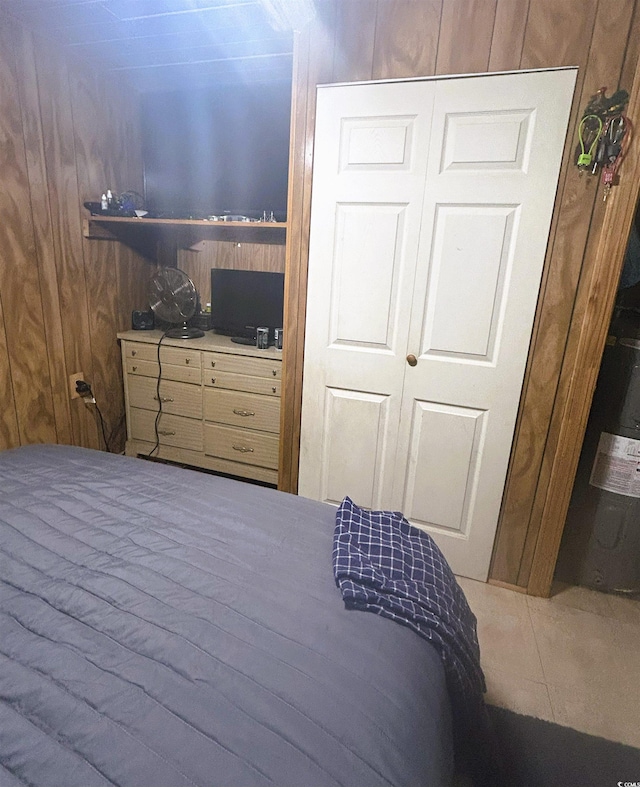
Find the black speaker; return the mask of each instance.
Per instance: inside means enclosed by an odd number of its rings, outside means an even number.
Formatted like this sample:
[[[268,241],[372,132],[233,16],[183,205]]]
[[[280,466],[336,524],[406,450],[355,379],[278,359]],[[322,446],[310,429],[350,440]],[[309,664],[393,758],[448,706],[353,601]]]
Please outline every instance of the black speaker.
[[[152,310],[144,311],[134,310],[132,313],[132,330],[154,330],[154,314]]]

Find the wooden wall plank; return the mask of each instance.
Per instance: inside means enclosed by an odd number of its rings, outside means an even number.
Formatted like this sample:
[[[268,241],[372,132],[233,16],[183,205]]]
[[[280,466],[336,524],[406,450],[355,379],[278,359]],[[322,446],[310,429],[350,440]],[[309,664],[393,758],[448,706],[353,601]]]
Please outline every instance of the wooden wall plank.
[[[489,71],[502,71],[515,70],[520,67],[530,0],[498,0],[492,37],[489,65]]]
[[[124,244],[117,244],[118,249],[117,284],[119,314],[118,319],[119,330],[123,330],[131,327],[131,314],[133,310],[148,308],[148,284],[157,266]],[[142,150],[142,133],[139,98],[136,94],[129,91],[122,97],[122,91],[117,91],[116,97],[121,104],[120,123],[115,131],[124,141],[126,176],[123,187],[143,195],[144,189]],[[123,98],[127,99],[123,107]]]
[[[0,28],[0,180],[2,184],[0,191],[0,285],[5,333],[3,342],[7,351],[12,395],[6,405],[15,412],[20,442],[56,442],[55,420],[41,300],[38,267],[31,216],[30,194],[20,106],[17,100],[19,80],[16,70],[15,48],[16,30],[12,23],[4,20]],[[7,387],[6,376],[3,387]]]
[[[70,67],[70,84],[79,198],[80,205],[87,200],[95,200],[109,187],[115,195],[137,187],[138,179],[130,185],[128,163],[134,141],[127,139],[127,116],[131,111],[128,100],[115,92],[114,87],[95,76]],[[95,243],[84,238],[83,245],[84,273],[86,282],[89,335],[93,366],[91,385],[104,419],[107,439],[123,420],[124,406],[120,351],[116,338],[118,331],[130,327],[130,299],[120,288],[120,268],[135,264],[135,254],[119,243]],[[110,444],[110,448],[118,450],[124,446]],[[78,207],[81,214],[86,212],[84,208]],[[138,265],[147,266],[144,260]]]
[[[310,65],[311,31],[316,27],[313,22],[304,33],[295,33],[292,81],[291,129],[290,135],[287,210],[288,225],[285,254],[284,333],[280,430],[278,489],[296,494],[297,486],[299,451],[299,421],[301,409],[302,372],[301,366],[304,346],[304,332],[298,322],[299,306],[304,303],[306,308],[306,289],[301,283],[307,265],[302,252],[305,228],[302,224],[304,205],[304,186],[308,167],[307,158],[313,155],[305,146],[304,141],[307,132],[307,107],[310,96]]]
[[[48,187],[51,203],[52,237],[55,256],[67,375],[82,371],[91,381],[93,377],[93,359],[91,354],[87,289],[85,279],[76,161],[75,140],[67,63],[60,60],[52,42],[41,40],[36,51],[36,64],[40,97],[40,110],[43,128],[45,161]],[[71,401],[72,443],[88,447],[99,447],[98,430],[92,414],[80,399]]]
[[[44,140],[41,122],[35,56],[36,43],[33,36],[22,27],[15,25],[15,34],[18,68],[20,75],[19,83],[23,130],[31,198],[31,216],[34,227],[34,239],[39,271],[41,302],[43,314],[57,438],[57,443],[68,444],[72,442],[71,413],[64,349],[64,345],[54,249],[52,241],[51,210],[44,155]]]
[[[375,37],[374,56],[372,77],[376,79],[397,78],[434,75],[435,71],[442,6],[442,0],[425,0],[418,4],[411,0],[384,0],[378,3]]]
[[[488,68],[496,13],[496,0],[444,0],[443,5],[436,65],[436,74],[458,74],[486,72]]]
[[[134,191],[142,195],[144,191],[140,110],[138,96],[130,91],[120,91],[115,84],[108,84],[107,104],[109,115],[110,143],[107,148],[110,152],[110,177],[116,185],[117,192]],[[131,328],[131,315],[133,310],[148,309],[148,284],[157,266],[125,244],[115,242],[115,262],[113,284],[116,296],[112,316],[114,330],[118,332]],[[105,368],[105,389],[113,390],[115,385],[119,386],[110,413],[113,450],[123,450],[126,437],[126,428],[121,375],[120,347],[116,343],[114,334],[109,338],[114,340],[108,347],[112,365]],[[92,344],[95,353],[96,346],[94,337]],[[96,336],[95,328],[91,336]]]
[[[349,0],[349,2],[337,2],[335,13],[330,7],[329,12],[333,17],[332,29],[335,35],[333,50],[333,67],[330,81],[335,82],[372,79],[373,55],[376,21],[377,3],[370,0]],[[325,18],[329,17],[325,10]]]
[[[563,0],[562,4],[554,0],[530,0],[521,64],[521,68],[544,68],[560,66],[584,66],[588,58],[589,48],[598,0]]]
[[[202,251],[178,250],[178,268],[183,269],[195,284],[202,304],[210,303],[210,270],[214,267],[227,267],[218,260],[218,255],[221,250],[221,242],[207,241],[202,244]]]
[[[627,90],[633,83],[635,71],[635,66],[640,56],[640,3],[636,0],[633,11],[632,19],[628,34],[626,50],[622,72],[620,78],[620,86],[626,86]]]
[[[83,239],[82,257],[85,285],[89,346],[93,362],[89,381],[105,421],[107,436],[123,410],[122,378],[119,370],[119,350],[116,338],[117,329],[118,295],[116,276],[118,261],[119,243],[96,243]],[[78,210],[86,215],[86,211],[80,207],[85,200],[97,200],[109,187],[115,195],[125,188],[117,178],[117,163],[127,159],[122,146],[114,132],[108,88],[93,75],[70,68],[69,74],[78,192]]]
[[[0,450],[16,447],[20,444],[17,415],[13,393],[7,341],[7,333],[4,321],[4,316],[2,304],[2,295],[0,290],[0,400],[3,404],[0,410]]]

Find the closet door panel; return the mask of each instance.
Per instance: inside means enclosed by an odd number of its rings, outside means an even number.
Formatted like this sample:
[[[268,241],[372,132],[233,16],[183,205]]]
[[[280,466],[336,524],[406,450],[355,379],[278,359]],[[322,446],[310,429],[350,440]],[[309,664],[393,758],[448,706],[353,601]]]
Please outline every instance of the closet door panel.
[[[514,110],[507,109],[488,112],[447,112],[445,117],[440,171],[498,171],[502,170],[525,171],[528,165],[531,149],[533,124],[535,113],[534,109]]]
[[[414,401],[409,446],[410,459],[407,470],[404,498],[404,514],[415,524],[446,531],[449,536],[466,535],[473,512],[473,501],[477,480],[478,460],[481,454],[481,445],[486,423],[486,411],[423,401]]]
[[[366,347],[371,350],[393,351],[397,343],[395,332],[400,308],[398,282],[398,275],[401,269],[404,205],[337,204],[336,209],[336,248],[333,256],[328,346]],[[364,287],[362,282],[369,282],[370,286]]]
[[[508,279],[513,257],[512,241],[518,205],[478,205],[436,206],[434,220],[433,245],[422,331],[421,356],[428,355],[453,358],[457,356],[491,361],[499,328],[505,283]]]
[[[346,493],[377,507],[390,499],[409,322],[406,293],[413,287],[420,226],[434,85],[410,82],[402,84],[368,84],[354,92],[352,85],[319,90],[315,148],[301,436],[300,495],[338,503]]]
[[[435,97],[419,251],[413,288],[408,350],[418,358],[416,367],[406,367],[398,444],[407,448],[397,455],[393,502],[402,510],[419,513],[411,522],[430,531],[457,573],[486,580],[503,491],[543,265],[575,79],[575,69],[439,80]],[[478,412],[478,430],[470,443],[463,442],[454,451],[457,458],[455,486],[453,466],[435,459],[449,450],[446,433],[428,443],[435,458],[430,461],[424,443],[415,440],[412,412],[424,401],[451,412]],[[415,467],[422,467],[424,488],[449,488],[451,522],[460,517],[460,528],[444,527],[415,505],[415,487],[410,481]],[[455,440],[464,418],[451,423],[450,440]],[[468,472],[464,481],[462,467],[466,461]]]
[[[381,503],[380,491],[384,486],[384,445],[389,415],[389,397],[373,393],[327,388],[325,393],[326,401],[323,441],[324,451],[322,466],[322,499],[338,505],[346,495],[357,497],[365,506],[374,507]]]

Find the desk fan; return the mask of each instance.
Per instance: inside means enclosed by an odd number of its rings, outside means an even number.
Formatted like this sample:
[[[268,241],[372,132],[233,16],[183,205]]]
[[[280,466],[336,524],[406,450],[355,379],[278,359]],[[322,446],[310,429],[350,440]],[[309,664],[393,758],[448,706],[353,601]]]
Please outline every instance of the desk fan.
[[[168,338],[189,339],[198,338],[204,336],[204,332],[200,329],[188,326],[187,322],[195,314],[198,304],[198,295],[194,284],[184,271],[176,268],[161,268],[153,277],[149,286],[149,305],[156,316],[163,321],[175,324],[179,327],[169,329],[165,334]]]

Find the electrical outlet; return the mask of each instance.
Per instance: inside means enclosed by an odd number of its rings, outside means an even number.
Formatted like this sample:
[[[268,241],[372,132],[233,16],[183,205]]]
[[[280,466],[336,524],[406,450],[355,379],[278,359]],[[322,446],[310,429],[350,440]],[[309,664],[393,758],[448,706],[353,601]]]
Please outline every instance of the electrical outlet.
[[[80,396],[76,390],[76,382],[79,380],[83,380],[84,376],[83,372],[79,372],[69,376],[70,398],[73,399],[80,398]]]

